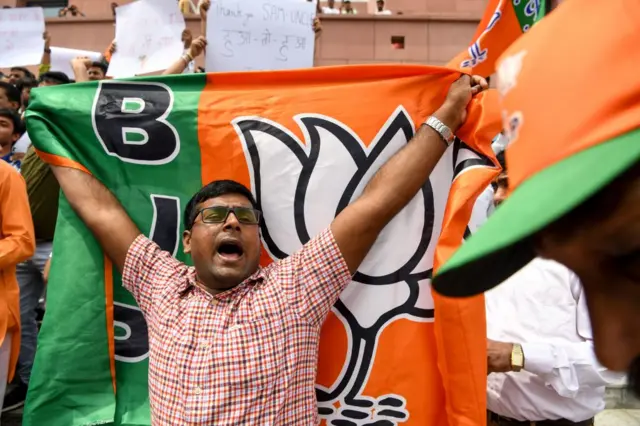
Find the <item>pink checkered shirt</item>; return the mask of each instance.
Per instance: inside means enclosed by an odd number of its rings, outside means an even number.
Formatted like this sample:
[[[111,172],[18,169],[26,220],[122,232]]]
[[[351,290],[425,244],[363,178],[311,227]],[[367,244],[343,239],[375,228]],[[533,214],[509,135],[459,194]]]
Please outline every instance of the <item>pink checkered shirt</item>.
[[[331,231],[327,229],[291,256],[259,270],[251,277],[233,289],[214,296],[196,286],[195,270],[176,260],[150,240],[140,235],[130,247],[124,267],[123,284],[133,294],[147,321],[150,347],[149,374],[149,391],[153,425],[287,425],[304,426],[317,424],[317,410],[314,387],[316,377],[320,327],[345,286],[350,282],[351,276]]]

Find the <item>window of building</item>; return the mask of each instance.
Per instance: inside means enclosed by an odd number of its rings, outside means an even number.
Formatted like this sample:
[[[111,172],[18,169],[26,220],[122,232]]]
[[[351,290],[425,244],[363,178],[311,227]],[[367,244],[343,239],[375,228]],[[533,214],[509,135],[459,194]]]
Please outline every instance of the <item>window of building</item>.
[[[30,7],[42,7],[44,14],[45,18],[50,17],[57,17],[59,10],[69,5],[69,0],[28,0],[25,2],[25,6]]]

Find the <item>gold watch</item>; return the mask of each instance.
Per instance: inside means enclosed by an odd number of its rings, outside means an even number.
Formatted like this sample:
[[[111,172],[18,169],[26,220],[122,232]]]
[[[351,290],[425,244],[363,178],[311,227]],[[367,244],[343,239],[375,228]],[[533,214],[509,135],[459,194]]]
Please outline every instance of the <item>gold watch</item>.
[[[525,363],[524,353],[521,345],[516,343],[513,346],[510,359],[512,371],[519,372],[524,368],[524,361]]]

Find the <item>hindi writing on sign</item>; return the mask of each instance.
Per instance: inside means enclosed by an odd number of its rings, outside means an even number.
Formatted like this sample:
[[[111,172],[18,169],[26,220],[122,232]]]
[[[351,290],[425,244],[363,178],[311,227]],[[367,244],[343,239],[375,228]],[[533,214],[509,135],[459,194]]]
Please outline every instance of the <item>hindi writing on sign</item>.
[[[181,39],[182,32],[185,28],[185,21],[178,7],[178,3],[173,0],[139,0],[116,9],[116,43],[117,47],[109,66],[108,75],[116,78],[129,77],[166,69],[179,58],[184,49]]]
[[[0,9],[0,68],[40,64],[42,58],[44,47],[44,43],[43,34],[45,30],[44,16],[42,8],[36,7],[22,8]]]
[[[313,26],[316,9],[315,2],[304,2],[293,0],[212,0],[208,15],[207,35],[208,45],[206,60],[206,71],[239,71],[291,69],[313,67],[315,37]]]

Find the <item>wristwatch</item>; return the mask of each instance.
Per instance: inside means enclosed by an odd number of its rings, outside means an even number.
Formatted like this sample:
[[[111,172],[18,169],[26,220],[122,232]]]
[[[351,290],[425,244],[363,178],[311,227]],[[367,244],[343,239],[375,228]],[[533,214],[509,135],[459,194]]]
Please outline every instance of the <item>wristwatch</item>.
[[[516,343],[513,346],[511,354],[511,366],[513,371],[517,372],[521,371],[524,367],[525,358],[524,357],[524,353],[521,345]]]
[[[49,48],[45,48],[44,51],[44,53],[48,53],[49,55],[51,53],[51,49]]]
[[[441,137],[447,146],[450,146],[453,141],[454,141],[455,137],[451,129],[434,116],[430,116],[426,121],[425,124],[435,130]]]

